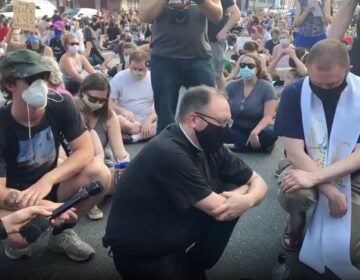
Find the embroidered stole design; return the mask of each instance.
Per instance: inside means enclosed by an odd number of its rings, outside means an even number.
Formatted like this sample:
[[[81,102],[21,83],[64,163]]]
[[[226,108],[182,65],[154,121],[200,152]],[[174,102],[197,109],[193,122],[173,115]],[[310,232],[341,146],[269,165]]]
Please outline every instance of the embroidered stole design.
[[[301,97],[301,105],[303,126],[305,138],[305,143],[308,154],[321,167],[327,166],[349,155],[354,149],[360,134],[360,78],[350,73],[347,77],[348,85],[341,95],[338,102],[331,130],[330,137],[328,137],[325,115],[321,100],[317,96],[313,94],[309,85],[309,77],[305,78],[302,88]],[[339,277],[344,280],[360,279],[360,271],[351,264],[350,253],[351,215],[352,208],[351,201],[351,185],[350,174],[334,182],[333,182],[341,192],[345,194],[348,200],[348,209],[346,215],[341,218],[331,218],[327,199],[323,194],[319,192],[319,199],[314,213],[307,229],[303,245],[300,252],[300,261],[311,267],[319,273],[325,273],[325,265]]]

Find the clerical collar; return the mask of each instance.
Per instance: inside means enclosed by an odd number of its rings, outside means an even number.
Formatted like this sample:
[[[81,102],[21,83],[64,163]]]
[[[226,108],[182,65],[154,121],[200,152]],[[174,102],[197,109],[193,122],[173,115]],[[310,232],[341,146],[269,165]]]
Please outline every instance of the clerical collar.
[[[178,124],[180,128],[184,135],[187,139],[194,147],[200,151],[203,151],[203,149],[201,148],[193,142],[182,127],[180,123]]]

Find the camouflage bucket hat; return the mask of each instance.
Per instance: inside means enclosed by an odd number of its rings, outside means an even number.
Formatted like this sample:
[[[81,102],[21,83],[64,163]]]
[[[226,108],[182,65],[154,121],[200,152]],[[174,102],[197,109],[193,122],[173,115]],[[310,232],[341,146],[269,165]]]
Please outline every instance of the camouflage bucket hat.
[[[0,74],[3,78],[11,76],[15,78],[21,79],[41,73],[46,72],[51,72],[51,70],[43,63],[39,54],[31,50],[17,50],[7,54],[4,58],[0,60]]]

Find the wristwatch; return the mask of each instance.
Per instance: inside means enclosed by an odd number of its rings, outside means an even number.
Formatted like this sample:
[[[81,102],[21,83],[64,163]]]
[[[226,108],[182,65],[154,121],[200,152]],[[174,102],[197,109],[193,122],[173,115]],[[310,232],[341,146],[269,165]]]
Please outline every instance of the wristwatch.
[[[8,235],[1,219],[0,220],[0,240],[2,240],[7,239]]]

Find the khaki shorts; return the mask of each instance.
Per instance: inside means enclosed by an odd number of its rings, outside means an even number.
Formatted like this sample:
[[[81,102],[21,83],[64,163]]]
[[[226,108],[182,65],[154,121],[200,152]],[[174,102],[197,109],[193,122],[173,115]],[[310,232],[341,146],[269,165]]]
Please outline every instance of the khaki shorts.
[[[352,175],[351,181],[352,187],[352,204],[351,227],[350,253],[351,259],[352,264],[360,270],[360,224],[359,220],[360,216],[360,172],[357,172]],[[301,189],[293,193],[288,194],[278,193],[278,200],[281,206],[285,211],[289,213],[300,212],[305,212],[311,209],[316,205],[318,198],[318,191],[314,188],[309,189]],[[281,180],[289,170],[293,169],[293,166],[289,163],[287,166],[283,163],[283,169],[280,174],[278,182],[279,184]]]

